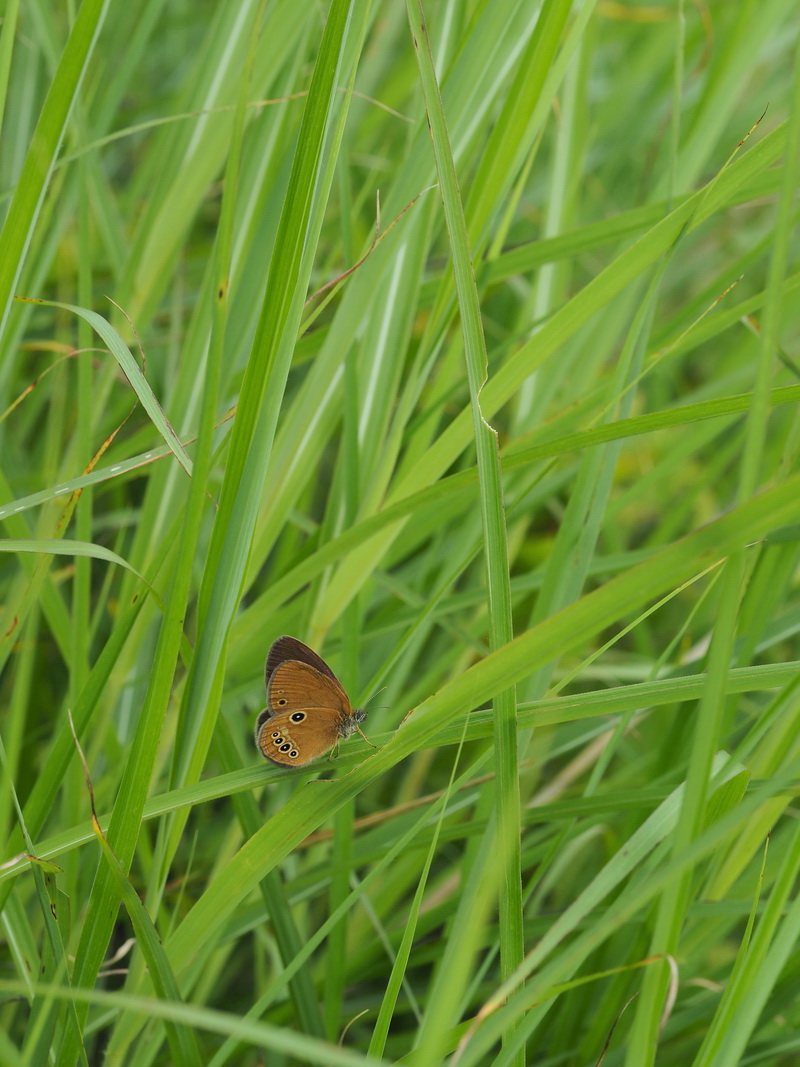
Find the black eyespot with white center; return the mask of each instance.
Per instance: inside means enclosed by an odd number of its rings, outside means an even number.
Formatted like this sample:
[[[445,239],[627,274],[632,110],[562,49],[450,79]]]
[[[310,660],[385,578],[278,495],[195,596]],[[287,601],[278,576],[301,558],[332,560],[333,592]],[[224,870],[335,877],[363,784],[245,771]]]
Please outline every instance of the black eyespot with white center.
[[[285,752],[291,750],[291,746],[288,742],[283,744],[280,747],[280,751]]]
[[[298,754],[297,750],[293,750],[288,754],[293,758],[297,758]]]
[[[273,739],[277,739],[280,738],[280,734],[278,731],[274,731],[271,735]]]
[[[291,720],[297,723],[302,722],[306,717],[306,712],[296,712],[291,715]]]

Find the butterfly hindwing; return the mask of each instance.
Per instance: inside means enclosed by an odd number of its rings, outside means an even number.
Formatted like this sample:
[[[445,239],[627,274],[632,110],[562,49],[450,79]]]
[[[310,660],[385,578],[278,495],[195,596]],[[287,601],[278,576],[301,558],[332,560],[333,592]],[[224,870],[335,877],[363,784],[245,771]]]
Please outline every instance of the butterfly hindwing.
[[[322,756],[334,746],[340,737],[339,722],[341,717],[331,708],[315,707],[302,710],[283,711],[261,722],[256,733],[257,744],[263,755],[274,763],[284,766],[302,766]]]

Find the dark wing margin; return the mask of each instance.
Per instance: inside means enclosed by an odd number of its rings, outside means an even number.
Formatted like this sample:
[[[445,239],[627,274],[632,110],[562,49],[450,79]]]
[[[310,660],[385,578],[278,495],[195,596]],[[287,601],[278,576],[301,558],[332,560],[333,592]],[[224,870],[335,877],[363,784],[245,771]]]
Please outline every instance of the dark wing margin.
[[[310,648],[302,642],[292,636],[282,636],[273,642],[269,651],[265,667],[265,685],[268,691],[271,676],[277,667],[286,660],[297,660],[311,666],[321,673],[338,682],[334,673],[324,660]]]

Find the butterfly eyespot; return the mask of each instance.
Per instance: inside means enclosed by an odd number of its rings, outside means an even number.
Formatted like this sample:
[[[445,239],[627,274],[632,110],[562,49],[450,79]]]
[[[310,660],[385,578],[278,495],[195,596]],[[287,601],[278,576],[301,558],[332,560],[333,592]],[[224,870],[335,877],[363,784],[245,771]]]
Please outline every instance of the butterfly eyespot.
[[[285,706],[287,702],[286,698],[280,698],[276,703],[280,706]]]
[[[280,747],[280,751],[288,751],[291,749],[291,745],[288,742],[283,744]]]
[[[292,750],[289,754],[292,758],[297,758],[298,754],[297,750]]]
[[[306,716],[304,712],[297,712],[291,715],[291,720],[294,722],[300,722],[304,720]]]
[[[273,732],[271,736],[274,739],[280,738],[280,733],[276,731],[277,732]]]

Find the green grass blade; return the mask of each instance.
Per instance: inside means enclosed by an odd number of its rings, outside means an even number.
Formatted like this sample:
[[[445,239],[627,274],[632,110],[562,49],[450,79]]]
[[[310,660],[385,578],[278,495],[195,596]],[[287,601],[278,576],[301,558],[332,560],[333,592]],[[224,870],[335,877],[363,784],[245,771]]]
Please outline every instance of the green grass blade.
[[[53,79],[49,87],[0,237],[0,337],[5,332],[15,288],[21,274],[27,250],[39,216],[68,120],[102,26],[109,5],[107,0],[91,0],[81,6],[73,25]]]
[[[460,312],[478,466],[482,522],[484,538],[490,650],[495,651],[513,638],[507,536],[497,432],[484,420],[480,396],[488,374],[487,356],[471,251],[447,125],[422,7],[416,0],[409,0],[407,7],[433,143],[455,277]],[[516,697],[512,687],[494,695],[496,799],[497,828],[489,829],[494,844],[499,846],[499,855],[486,853],[485,864],[502,869],[498,887],[501,938],[500,943],[501,973],[508,976],[519,964],[523,953],[520,829]],[[468,969],[451,973],[447,982],[447,996],[454,1009],[462,991],[454,976],[458,972],[466,978]],[[440,1029],[457,1021],[439,1008],[435,1026]],[[424,1026],[419,1039],[425,1041],[426,1031]]]

